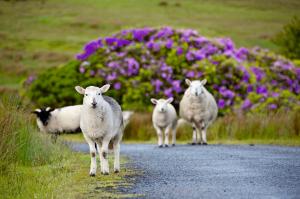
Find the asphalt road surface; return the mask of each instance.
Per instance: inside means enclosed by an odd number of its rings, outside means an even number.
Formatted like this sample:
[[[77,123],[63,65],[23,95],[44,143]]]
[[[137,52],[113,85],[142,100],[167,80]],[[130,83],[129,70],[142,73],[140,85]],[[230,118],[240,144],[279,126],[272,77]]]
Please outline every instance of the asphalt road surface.
[[[159,148],[155,145],[139,144],[125,144],[121,146],[121,154],[129,157],[131,162],[128,166],[143,171],[143,175],[137,177],[135,181],[135,186],[125,192],[139,194],[144,194],[144,198],[178,198],[182,199],[189,198],[300,198],[300,147],[261,146],[237,145],[210,145],[206,146],[200,145],[178,145],[174,147],[163,148]],[[87,145],[73,145],[73,149],[80,151],[88,151]]]

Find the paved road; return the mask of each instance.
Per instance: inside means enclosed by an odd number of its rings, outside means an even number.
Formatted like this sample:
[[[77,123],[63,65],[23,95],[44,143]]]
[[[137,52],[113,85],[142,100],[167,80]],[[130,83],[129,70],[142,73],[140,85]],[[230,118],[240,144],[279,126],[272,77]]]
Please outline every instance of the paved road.
[[[133,167],[143,170],[145,173],[136,180],[136,185],[128,193],[145,194],[145,198],[218,198],[300,198],[300,148],[268,146],[250,146],[214,145],[202,146],[180,145],[175,147],[163,148],[159,148],[154,145],[136,144],[122,145],[121,152],[131,159]],[[87,145],[76,145],[74,149],[82,151],[87,151]]]

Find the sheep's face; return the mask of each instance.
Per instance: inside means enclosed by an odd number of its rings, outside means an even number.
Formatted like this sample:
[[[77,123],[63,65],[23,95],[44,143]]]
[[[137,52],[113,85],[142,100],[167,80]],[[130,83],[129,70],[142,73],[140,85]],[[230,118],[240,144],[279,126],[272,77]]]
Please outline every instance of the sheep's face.
[[[174,98],[168,98],[166,101],[165,99],[161,99],[157,100],[158,99],[151,98],[151,102],[156,105],[156,109],[160,112],[163,113],[167,111],[168,105],[168,104],[172,103],[173,99]]]
[[[79,86],[76,86],[75,88],[77,92],[83,95],[84,95],[83,102],[83,104],[94,109],[101,104],[103,100],[102,93],[104,93],[109,89],[110,85],[108,84],[105,85],[101,87],[101,88],[93,86],[90,86],[85,89]]]
[[[191,81],[187,79],[186,78],[186,83],[189,87],[190,91],[191,94],[198,97],[199,96],[201,96],[204,92],[204,86],[206,83],[206,79],[205,79],[201,81],[197,80],[193,81]]]
[[[55,110],[54,109],[49,107],[48,106],[45,110],[45,108],[39,109],[34,110],[32,113],[36,114],[36,115],[38,119],[43,124],[41,125],[47,126],[49,122],[51,116],[51,112]]]

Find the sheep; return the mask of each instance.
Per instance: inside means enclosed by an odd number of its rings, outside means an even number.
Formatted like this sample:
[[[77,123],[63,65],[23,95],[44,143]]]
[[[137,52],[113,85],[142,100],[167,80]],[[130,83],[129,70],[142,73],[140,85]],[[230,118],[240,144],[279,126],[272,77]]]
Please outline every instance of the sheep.
[[[112,141],[114,153],[114,172],[117,173],[120,171],[120,164],[119,160],[120,148],[120,144],[123,134],[123,128],[124,130],[122,111],[120,106],[113,98],[106,96],[101,96],[110,88],[110,84],[106,84],[100,88],[94,86],[90,86],[85,89],[79,86],[75,87],[76,91],[81,94],[84,95],[83,100],[83,105],[80,117],[80,127],[85,139],[89,146],[91,158],[90,172],[90,176],[95,176],[97,167],[96,160],[96,148],[97,148],[100,158],[101,173],[105,175],[109,175],[109,166],[107,154],[108,154],[108,148],[110,141]]]
[[[151,102],[156,105],[153,111],[152,118],[153,125],[156,131],[158,138],[158,145],[159,147],[163,147],[163,137],[162,132],[164,128],[165,130],[165,147],[168,147],[169,143],[169,132],[172,131],[172,146],[175,146],[176,140],[176,134],[177,118],[177,114],[175,109],[171,103],[173,100],[173,98],[168,98],[167,100],[163,99],[159,99],[159,100],[152,98],[151,97]]]
[[[213,96],[208,92],[204,86],[207,82],[206,79],[199,81],[200,80],[192,81],[186,78],[185,82],[190,87],[186,90],[182,99],[180,102],[180,117],[187,121],[191,123],[193,128],[193,136],[192,143],[194,146],[197,142],[197,135],[198,133],[199,144],[207,145],[206,133],[207,129],[213,122],[216,118],[218,113],[218,108],[215,100]],[[201,130],[202,140],[201,140],[199,131]]]
[[[80,114],[82,105],[76,105],[74,106],[69,106],[61,108],[55,109],[48,107],[47,108],[35,109],[32,113],[36,114],[37,118],[37,124],[41,132],[42,131],[43,132],[53,134],[53,138],[55,142],[58,134],[62,132],[73,132],[80,131],[80,127],[79,123],[80,119]]]

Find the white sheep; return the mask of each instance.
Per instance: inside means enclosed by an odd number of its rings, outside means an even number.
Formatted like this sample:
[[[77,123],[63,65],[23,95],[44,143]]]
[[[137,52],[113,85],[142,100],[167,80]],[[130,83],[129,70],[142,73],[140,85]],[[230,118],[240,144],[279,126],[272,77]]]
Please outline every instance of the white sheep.
[[[169,143],[169,132],[172,131],[172,145],[175,146],[176,140],[176,134],[177,118],[177,114],[175,109],[171,103],[173,101],[173,97],[166,100],[164,99],[160,99],[158,100],[153,98],[152,97],[151,102],[156,105],[153,111],[152,118],[153,125],[156,131],[158,138],[158,146],[161,147],[163,146],[163,134],[162,132],[165,128],[165,146],[168,147]]]
[[[207,145],[206,133],[207,129],[212,123],[216,119],[218,112],[218,108],[215,100],[213,96],[208,92],[204,86],[207,82],[206,79],[199,81],[200,80],[192,81],[185,79],[186,83],[189,87],[185,92],[183,97],[180,103],[180,117],[187,121],[191,123],[193,127],[193,136],[192,145],[197,143],[197,133],[199,142],[198,143],[201,144]],[[199,132],[201,129],[202,141]]]
[[[80,130],[80,126],[79,124],[80,118],[80,114],[82,105],[77,105],[73,106],[69,106],[55,109],[48,107],[47,108],[35,109],[32,113],[36,114],[37,118],[37,124],[40,130],[40,131],[52,134],[55,134],[63,132],[75,132]]]
[[[111,140],[113,144],[114,156],[114,172],[120,172],[119,152],[120,154],[120,144],[123,134],[123,118],[121,108],[119,104],[112,98],[107,96],[101,96],[110,88],[110,84],[106,84],[100,88],[94,86],[90,86],[85,89],[79,86],[75,87],[76,91],[84,96],[83,101],[83,105],[81,114],[80,119],[80,127],[83,133],[84,137],[87,142],[89,146],[91,158],[90,176],[95,176],[97,167],[96,160],[96,151],[95,142],[97,145],[97,149],[100,157],[101,173],[106,175],[109,174],[109,166],[107,154],[108,154],[108,147]]]

